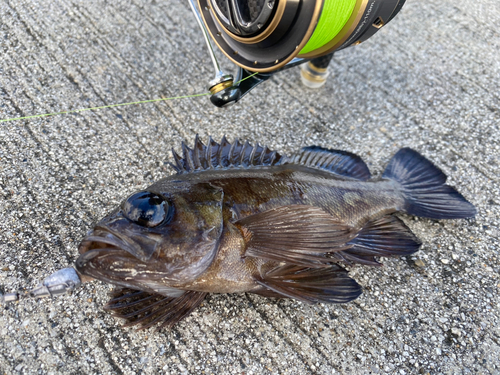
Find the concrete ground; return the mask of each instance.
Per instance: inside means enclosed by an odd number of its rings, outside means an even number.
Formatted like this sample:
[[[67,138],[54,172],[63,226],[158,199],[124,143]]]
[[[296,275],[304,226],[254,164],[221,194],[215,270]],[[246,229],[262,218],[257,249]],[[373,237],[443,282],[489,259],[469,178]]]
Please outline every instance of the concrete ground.
[[[173,172],[165,163],[170,159],[169,149],[184,140],[191,143],[195,136],[257,141],[287,154],[311,144],[348,150],[361,155],[377,176],[400,147],[411,146],[433,161],[450,177],[448,181],[479,209],[476,219],[441,221],[400,216],[423,242],[422,250],[407,259],[386,259],[384,268],[354,267],[350,274],[364,287],[364,295],[348,305],[309,305],[289,300],[277,300],[243,294],[210,296],[186,321],[160,333],[121,328],[121,324],[102,309],[111,287],[101,282],[87,284],[71,296],[42,300],[26,300],[0,307],[0,371],[7,374],[159,374],[366,374],[371,373],[500,374],[499,270],[500,200],[500,36],[500,9],[497,0],[409,0],[399,15],[385,28],[364,44],[338,53],[331,65],[332,75],[325,87],[315,92],[301,86],[298,68],[276,76],[232,108],[216,109],[205,97],[0,123],[0,291],[10,292],[23,287],[31,288],[53,271],[71,265],[77,257],[77,244],[96,221],[118,204],[123,197]],[[202,37],[185,1],[40,1],[0,0],[0,119],[133,101],[203,92],[213,73]],[[227,70],[235,71],[230,62],[223,60]]]

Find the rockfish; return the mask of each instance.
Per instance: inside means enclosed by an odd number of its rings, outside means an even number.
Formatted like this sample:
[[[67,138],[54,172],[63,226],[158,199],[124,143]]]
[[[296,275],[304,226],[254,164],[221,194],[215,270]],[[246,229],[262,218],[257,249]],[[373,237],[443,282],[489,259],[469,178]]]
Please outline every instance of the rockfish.
[[[224,137],[220,144],[212,140],[206,146],[196,137],[193,149],[182,143],[182,157],[173,151],[175,173],[132,195],[94,227],[80,245],[76,269],[82,277],[98,279],[118,286],[106,308],[127,321],[126,325],[136,325],[140,328],[171,326],[185,317],[202,302],[207,293],[234,293],[249,292],[271,297],[292,298],[308,303],[346,303],[361,295],[361,288],[339,263],[378,266],[377,257],[404,256],[417,252],[420,243],[407,226],[393,214],[399,212],[435,219],[473,218],[477,210],[454,189],[445,184],[446,177],[443,172],[418,153],[408,148],[401,149],[390,161],[381,179],[372,180],[368,168],[360,157],[351,153],[314,146],[304,148],[294,156],[286,157],[264,147],[236,141],[231,144]]]

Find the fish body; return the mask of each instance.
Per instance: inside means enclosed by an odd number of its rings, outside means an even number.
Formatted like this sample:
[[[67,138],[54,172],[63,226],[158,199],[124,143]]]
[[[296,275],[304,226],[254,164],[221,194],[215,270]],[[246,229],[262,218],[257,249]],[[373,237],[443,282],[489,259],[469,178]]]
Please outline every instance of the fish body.
[[[411,149],[402,149],[392,158],[381,180],[372,180],[367,166],[358,156],[344,151],[330,150],[314,146],[305,148],[292,157],[285,157],[266,148],[236,141],[231,144],[224,137],[220,144],[211,140],[206,147],[197,137],[192,150],[183,144],[183,157],[173,152],[177,174],[170,176],[131,196],[97,225],[82,242],[76,268],[80,274],[105,281],[119,286],[107,307],[132,325],[146,328],[156,324],[171,325],[188,315],[203,299],[207,293],[251,292],[267,296],[294,298],[308,303],[323,302],[338,303],[347,302],[361,295],[361,288],[338,263],[380,265],[375,257],[407,255],[419,250],[420,242],[393,213],[402,212],[433,218],[461,218],[474,216],[476,209],[455,190],[445,184],[446,176],[429,161]]]
[[[336,221],[355,228],[363,228],[364,224],[372,218],[400,210],[404,200],[391,181],[361,182],[353,179],[339,178],[333,174],[294,164],[288,164],[243,170],[231,169],[199,173],[199,186],[190,173],[164,179],[151,186],[148,190],[160,193],[167,191],[191,191],[203,190],[202,186],[208,184],[221,190],[221,216],[223,229],[218,248],[218,257],[202,275],[187,285],[177,284],[176,288],[218,293],[245,292],[261,287],[255,283],[255,273],[260,274],[260,267],[276,266],[266,258],[245,257],[246,243],[244,228],[238,221],[256,214],[285,207],[316,207],[329,214]],[[304,239],[309,240],[305,232]],[[290,215],[295,213],[291,210]]]

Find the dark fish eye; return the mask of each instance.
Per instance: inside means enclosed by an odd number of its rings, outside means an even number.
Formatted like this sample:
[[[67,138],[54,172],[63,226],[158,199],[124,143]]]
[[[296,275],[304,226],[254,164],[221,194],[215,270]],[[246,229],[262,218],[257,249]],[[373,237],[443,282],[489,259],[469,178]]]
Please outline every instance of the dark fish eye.
[[[122,211],[125,217],[139,225],[151,228],[163,223],[169,213],[169,203],[165,198],[152,192],[143,191],[131,195],[122,205]]]

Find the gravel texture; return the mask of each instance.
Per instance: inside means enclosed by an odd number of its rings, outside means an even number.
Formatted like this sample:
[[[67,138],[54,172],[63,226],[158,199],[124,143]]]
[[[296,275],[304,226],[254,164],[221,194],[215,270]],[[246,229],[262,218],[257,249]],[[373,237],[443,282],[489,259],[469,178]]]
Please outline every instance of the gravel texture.
[[[398,148],[412,146],[444,170],[452,184],[479,209],[476,219],[440,221],[401,216],[424,244],[412,258],[386,260],[384,268],[354,267],[350,274],[364,287],[364,295],[349,305],[306,305],[297,301],[268,299],[244,294],[210,296],[199,309],[173,329],[158,333],[124,328],[102,308],[112,287],[100,282],[89,283],[70,296],[41,300],[25,300],[0,307],[0,371],[7,374],[138,374],[270,374],[393,373],[500,374],[499,268],[500,202],[500,39],[498,30],[500,11],[497,0],[409,0],[399,15],[388,26],[362,45],[339,52],[330,66],[332,73],[325,88],[315,91],[302,87],[297,68],[277,75],[232,108],[216,109],[205,97],[0,123],[0,292],[32,287],[55,270],[71,265],[77,256],[77,244],[96,221],[131,193],[172,172],[168,164],[170,148],[199,135],[256,141],[287,153],[312,144],[348,150],[361,155],[377,176]],[[0,1],[0,119],[155,98],[202,93],[213,74],[202,36],[185,1]],[[225,69],[234,71],[233,65],[223,58]]]

